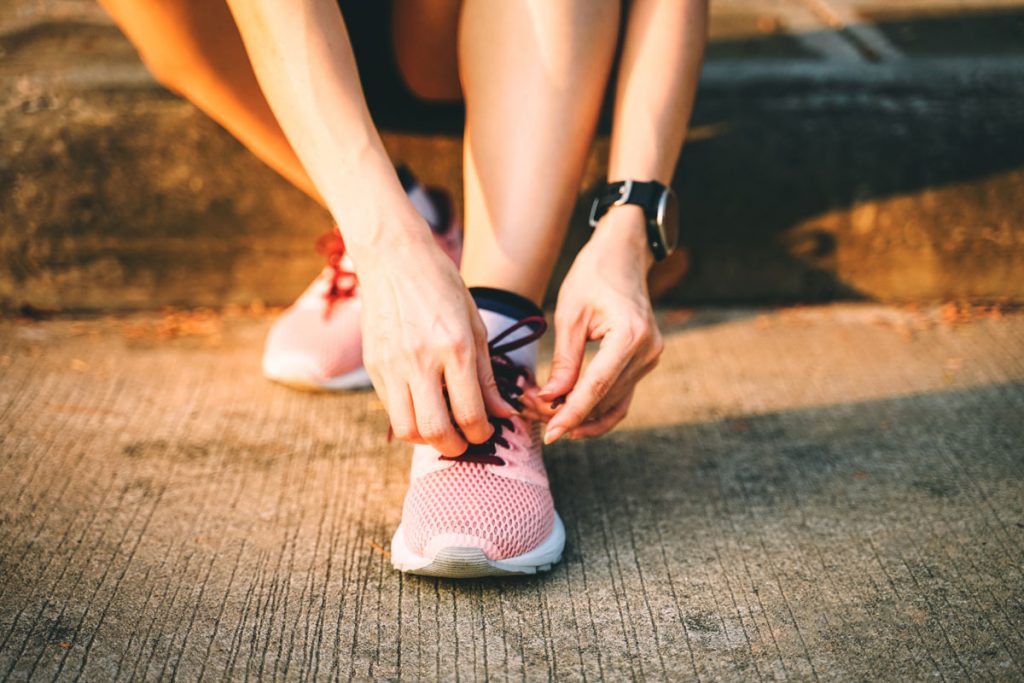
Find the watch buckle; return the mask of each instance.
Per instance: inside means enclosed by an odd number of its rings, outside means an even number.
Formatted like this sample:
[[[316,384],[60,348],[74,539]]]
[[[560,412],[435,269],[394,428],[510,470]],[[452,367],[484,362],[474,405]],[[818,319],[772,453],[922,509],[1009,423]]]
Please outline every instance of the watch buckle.
[[[625,180],[619,192],[619,196],[608,208],[619,206],[627,203],[631,197],[633,186],[633,180]],[[591,208],[588,221],[591,228],[595,228],[600,220],[596,215],[601,200],[600,196],[594,198]]]
[[[592,229],[597,227],[598,221],[595,217],[600,203],[600,197],[595,197],[592,203],[589,215],[589,224]]]
[[[620,191],[620,196],[611,206],[620,206],[628,202],[631,197],[634,180],[625,180],[623,186]]]

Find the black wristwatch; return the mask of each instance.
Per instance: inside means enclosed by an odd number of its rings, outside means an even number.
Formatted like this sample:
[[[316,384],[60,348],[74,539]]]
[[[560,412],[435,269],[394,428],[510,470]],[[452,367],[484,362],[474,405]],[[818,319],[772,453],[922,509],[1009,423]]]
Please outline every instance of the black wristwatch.
[[[656,260],[660,261],[673,252],[678,244],[679,234],[679,222],[678,199],[673,189],[657,181],[642,181],[626,180],[606,183],[595,199],[591,208],[589,221],[591,228],[596,227],[599,221],[611,207],[627,204],[639,205],[643,210],[646,218],[648,243]]]

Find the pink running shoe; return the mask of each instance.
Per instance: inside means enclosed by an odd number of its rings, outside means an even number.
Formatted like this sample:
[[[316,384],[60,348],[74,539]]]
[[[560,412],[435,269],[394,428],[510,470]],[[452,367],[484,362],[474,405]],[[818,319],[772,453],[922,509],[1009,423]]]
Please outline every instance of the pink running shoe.
[[[270,380],[301,389],[331,391],[367,388],[372,385],[363,364],[358,282],[339,230],[335,228],[318,239],[317,249],[326,256],[327,264],[321,273],[290,307],[274,323],[267,337],[262,363],[263,374]],[[411,201],[428,223],[439,246],[458,264],[461,258],[462,244],[462,228],[457,218],[450,195],[442,189],[424,187],[404,167],[399,167],[398,174]]]
[[[564,525],[555,510],[542,457],[539,424],[521,417],[508,419],[490,418],[496,430],[487,443],[471,446],[460,456],[447,457],[428,446],[414,447],[410,487],[405,498],[401,523],[391,541],[392,565],[400,571],[421,575],[465,578],[496,575],[529,574],[548,570],[561,559],[565,538]],[[515,406],[526,384],[533,381],[532,372],[510,360],[506,354],[539,338],[547,327],[543,317],[525,317],[490,341],[492,361],[500,393]],[[531,333],[516,340],[502,343],[509,335],[527,326]]]

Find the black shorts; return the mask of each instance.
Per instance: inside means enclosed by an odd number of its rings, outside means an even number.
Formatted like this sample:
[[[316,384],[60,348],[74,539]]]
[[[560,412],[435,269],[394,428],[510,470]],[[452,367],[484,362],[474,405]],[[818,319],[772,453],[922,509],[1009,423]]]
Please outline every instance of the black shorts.
[[[366,100],[375,124],[382,129],[413,132],[435,133],[439,132],[457,134],[462,132],[464,121],[464,106],[460,103],[437,103],[424,101],[414,96],[406,86],[398,68],[393,47],[391,24],[392,3],[385,0],[338,0],[346,23],[355,55]]]

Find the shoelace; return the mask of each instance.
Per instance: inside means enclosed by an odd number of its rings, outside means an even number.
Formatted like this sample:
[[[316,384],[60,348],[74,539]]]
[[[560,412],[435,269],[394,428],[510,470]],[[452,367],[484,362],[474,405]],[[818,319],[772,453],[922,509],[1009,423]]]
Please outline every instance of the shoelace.
[[[333,307],[337,301],[353,296],[357,287],[358,281],[354,272],[344,269],[341,264],[346,251],[343,239],[338,228],[334,228],[319,237],[316,246],[317,251],[325,256],[327,263],[332,269],[330,284],[325,296],[327,303],[324,314],[325,319],[330,317]]]
[[[518,409],[522,409],[522,404],[519,398],[524,391],[519,383],[520,379],[530,379],[530,370],[512,361],[507,354],[525,346],[540,338],[547,329],[546,320],[541,316],[528,316],[520,320],[489,341],[488,346],[494,375],[499,393],[505,400]],[[510,444],[505,435],[506,431],[515,432],[515,426],[511,419],[495,417],[487,418],[494,428],[494,432],[488,440],[480,444],[470,443],[466,451],[457,456],[440,455],[440,459],[498,465],[506,465],[505,460],[496,454],[497,447],[509,448]],[[503,343],[509,336],[525,327],[531,331],[517,339]]]

